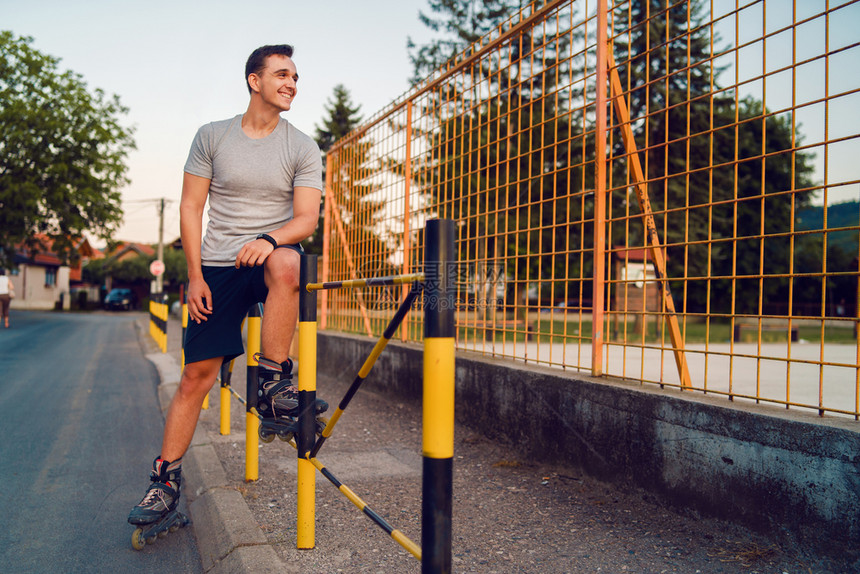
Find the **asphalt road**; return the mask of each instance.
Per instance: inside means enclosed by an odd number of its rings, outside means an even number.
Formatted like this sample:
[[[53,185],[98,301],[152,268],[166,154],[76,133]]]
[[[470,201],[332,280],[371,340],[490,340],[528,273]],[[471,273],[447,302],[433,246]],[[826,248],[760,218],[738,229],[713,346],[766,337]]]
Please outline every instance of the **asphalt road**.
[[[103,312],[84,314],[12,311],[12,329],[0,329],[0,438],[0,513],[3,525],[0,535],[4,572],[203,572],[192,528],[183,528],[139,552],[131,548],[132,527],[125,521],[131,507],[140,500],[148,484],[148,468],[160,445],[163,420],[157,403],[155,367],[145,359],[135,326],[136,314]]]

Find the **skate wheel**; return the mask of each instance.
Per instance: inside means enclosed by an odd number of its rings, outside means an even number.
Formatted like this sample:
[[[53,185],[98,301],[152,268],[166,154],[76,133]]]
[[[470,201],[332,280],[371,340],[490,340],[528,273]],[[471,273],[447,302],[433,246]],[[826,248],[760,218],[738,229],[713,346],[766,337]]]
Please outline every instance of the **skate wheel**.
[[[278,432],[278,438],[284,442],[288,442],[293,439],[294,435],[294,433],[289,431],[284,431],[282,432]]]
[[[168,534],[168,532],[166,531],[160,531],[157,535],[158,538],[165,538]]]
[[[150,536],[145,539],[146,543],[151,545],[155,543],[157,539],[157,535],[154,535]]]
[[[326,427],[328,425],[329,419],[328,417],[316,417],[316,434],[321,436],[323,431]]]
[[[274,434],[267,432],[263,432],[262,430],[258,433],[261,441],[265,443],[271,443],[274,439]]]
[[[169,530],[170,533],[176,532],[180,527],[180,524],[173,524],[175,525],[171,525],[168,530]]]
[[[144,548],[146,543],[141,536],[142,532],[143,532],[142,528],[136,528],[132,534],[131,542],[134,549],[139,551]]]

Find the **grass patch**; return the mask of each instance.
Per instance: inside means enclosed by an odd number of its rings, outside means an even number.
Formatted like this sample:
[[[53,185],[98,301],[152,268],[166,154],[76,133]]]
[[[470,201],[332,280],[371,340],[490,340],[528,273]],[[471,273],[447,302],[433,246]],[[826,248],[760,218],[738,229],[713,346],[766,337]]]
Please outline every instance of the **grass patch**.
[[[497,342],[523,342],[527,340],[546,342],[573,342],[580,339],[588,340],[592,338],[593,325],[591,321],[578,321],[577,317],[561,318],[538,316],[529,319],[528,327],[521,321],[508,320],[497,322],[495,329],[465,324],[458,327],[458,339],[463,340],[483,340]],[[634,323],[610,322],[605,334],[605,341],[654,344],[662,341],[671,342],[668,325],[663,328],[652,317],[643,336]],[[679,326],[687,344],[728,343],[732,340],[732,325],[726,320],[713,320],[708,324],[699,320],[688,320],[686,324],[682,322]],[[838,344],[851,344],[857,342],[852,328],[842,327],[807,325],[800,325],[798,329],[798,338],[804,342]],[[788,328],[762,329],[761,343],[786,343],[789,338]],[[750,325],[741,330],[741,343],[756,343],[759,335],[756,325]]]

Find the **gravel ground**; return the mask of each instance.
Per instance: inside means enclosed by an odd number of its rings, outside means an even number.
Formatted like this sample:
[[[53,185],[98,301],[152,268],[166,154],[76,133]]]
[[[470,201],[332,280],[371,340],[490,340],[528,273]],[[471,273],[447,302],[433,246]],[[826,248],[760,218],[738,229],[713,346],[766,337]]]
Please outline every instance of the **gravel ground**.
[[[639,489],[600,482],[571,469],[520,457],[515,447],[491,441],[458,424],[455,435],[453,534],[453,570],[458,573],[569,573],[590,572],[623,573],[850,573],[852,565],[799,551],[789,543],[773,540],[732,524],[666,508],[655,497]],[[241,492],[273,547],[284,561],[298,562],[306,573],[379,573],[420,572],[419,562],[353,505],[318,472],[315,550],[297,550],[295,526],[296,452],[289,444],[277,440],[260,446],[260,480],[248,484],[244,480],[244,408],[232,401],[232,435],[220,436],[217,386],[199,423],[209,432],[230,481]],[[421,435],[420,406],[371,391],[368,381],[355,397],[317,457],[330,471],[395,528],[420,545]],[[336,406],[352,380],[320,380],[318,395]],[[238,393],[245,394],[244,357],[237,359],[232,382]]]

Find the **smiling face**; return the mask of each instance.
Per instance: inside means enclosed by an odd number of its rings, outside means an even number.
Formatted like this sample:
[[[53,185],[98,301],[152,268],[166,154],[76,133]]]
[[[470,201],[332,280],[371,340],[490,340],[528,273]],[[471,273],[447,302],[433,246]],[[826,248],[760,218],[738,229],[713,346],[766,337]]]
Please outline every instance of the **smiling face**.
[[[281,111],[288,111],[297,93],[297,87],[298,75],[292,59],[286,56],[275,54],[267,57],[264,68],[257,73],[252,73],[247,79],[253,93],[257,93],[264,103],[274,107]]]

